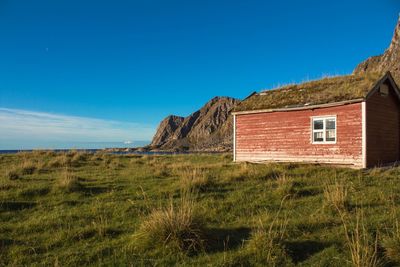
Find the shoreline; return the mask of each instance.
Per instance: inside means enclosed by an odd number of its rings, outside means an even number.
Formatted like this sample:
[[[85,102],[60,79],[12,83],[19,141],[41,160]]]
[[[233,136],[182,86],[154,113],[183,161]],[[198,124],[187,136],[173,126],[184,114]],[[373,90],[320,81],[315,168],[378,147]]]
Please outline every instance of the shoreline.
[[[109,154],[127,154],[150,155],[162,155],[185,154],[198,154],[205,153],[210,154],[229,153],[233,151],[225,150],[170,150],[148,149],[144,149],[141,147],[137,148],[108,148],[102,149],[104,148],[96,149],[77,149],[73,148],[69,149],[11,149],[0,150],[0,154],[12,154],[28,152],[28,153],[33,152],[38,152],[36,151],[44,152],[48,151],[53,152],[65,152],[76,151],[81,152],[92,153],[103,152]]]

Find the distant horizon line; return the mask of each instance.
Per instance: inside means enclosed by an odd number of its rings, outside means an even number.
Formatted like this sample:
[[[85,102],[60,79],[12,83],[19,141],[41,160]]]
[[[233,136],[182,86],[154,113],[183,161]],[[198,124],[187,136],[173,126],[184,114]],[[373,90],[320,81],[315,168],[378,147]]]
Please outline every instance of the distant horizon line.
[[[19,145],[0,146],[0,151],[5,151],[40,150],[58,150],[81,149],[83,150],[88,149],[94,149],[117,148],[132,148],[145,146],[151,143],[151,140],[137,140],[130,143],[126,143],[125,141],[113,141],[109,142],[105,141],[104,142],[100,141],[87,142],[83,141],[82,142],[78,141],[69,141],[53,142],[45,144],[35,145],[36,144],[28,145],[23,145],[17,146]]]

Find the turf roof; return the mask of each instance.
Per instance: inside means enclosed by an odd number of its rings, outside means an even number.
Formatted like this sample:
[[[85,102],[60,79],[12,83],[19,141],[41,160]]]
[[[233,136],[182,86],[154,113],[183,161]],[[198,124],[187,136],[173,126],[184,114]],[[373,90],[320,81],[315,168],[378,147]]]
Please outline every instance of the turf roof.
[[[251,96],[243,101],[233,110],[233,112],[269,109],[300,107],[308,105],[314,105],[338,102],[356,99],[365,98],[368,93],[383,76],[382,74],[374,73],[368,73],[370,74],[356,75],[340,76],[329,78],[325,78],[318,80],[294,85],[290,85],[275,89],[262,91]]]

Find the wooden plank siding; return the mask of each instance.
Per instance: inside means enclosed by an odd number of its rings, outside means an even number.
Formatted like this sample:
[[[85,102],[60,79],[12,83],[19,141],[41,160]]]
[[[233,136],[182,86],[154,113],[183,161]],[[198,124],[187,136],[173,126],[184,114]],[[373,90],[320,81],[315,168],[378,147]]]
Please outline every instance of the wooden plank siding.
[[[362,167],[362,118],[361,103],[355,103],[351,104],[325,108],[280,112],[276,112],[249,114],[235,114],[235,157],[236,161],[274,161],[297,162],[311,162],[341,164],[349,164],[358,167]],[[337,142],[334,144],[312,144],[312,129],[311,125],[313,116],[337,116]]]
[[[389,95],[382,95],[378,90],[366,100],[366,115],[367,149],[367,167],[371,167],[400,160],[399,159],[399,154],[400,144],[399,140],[400,136],[400,118],[399,114],[400,110],[399,106],[400,104],[393,88],[390,83],[386,82],[389,87]]]

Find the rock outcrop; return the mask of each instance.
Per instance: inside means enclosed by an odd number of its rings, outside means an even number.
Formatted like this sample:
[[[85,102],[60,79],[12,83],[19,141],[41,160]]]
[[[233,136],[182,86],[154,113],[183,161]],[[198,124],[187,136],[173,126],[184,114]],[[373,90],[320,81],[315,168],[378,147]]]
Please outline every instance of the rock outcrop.
[[[239,103],[239,100],[228,97],[214,97],[199,110],[185,118],[176,116],[169,116],[161,122],[153,139],[150,146],[152,149],[171,150],[214,150],[218,151],[225,150],[230,150],[232,145],[232,118],[229,113],[233,107]]]
[[[368,72],[377,72],[384,73],[390,71],[394,77],[397,83],[400,84],[400,23],[400,19],[399,17],[394,33],[391,43],[388,49],[382,55],[376,56],[371,57],[361,63],[355,68],[354,73],[356,74]]]
[[[162,120],[161,122],[157,129],[156,133],[153,138],[151,145],[152,146],[156,146],[167,143],[168,142],[175,132],[182,124],[185,118],[173,115],[171,115]]]

